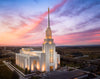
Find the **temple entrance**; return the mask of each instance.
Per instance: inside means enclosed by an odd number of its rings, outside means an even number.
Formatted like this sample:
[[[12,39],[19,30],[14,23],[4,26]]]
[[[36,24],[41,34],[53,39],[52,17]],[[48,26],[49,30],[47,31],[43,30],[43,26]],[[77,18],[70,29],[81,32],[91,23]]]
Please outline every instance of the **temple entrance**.
[[[50,66],[50,71],[53,71],[53,66]]]
[[[33,61],[34,71],[37,71],[36,64],[37,64],[36,60]]]

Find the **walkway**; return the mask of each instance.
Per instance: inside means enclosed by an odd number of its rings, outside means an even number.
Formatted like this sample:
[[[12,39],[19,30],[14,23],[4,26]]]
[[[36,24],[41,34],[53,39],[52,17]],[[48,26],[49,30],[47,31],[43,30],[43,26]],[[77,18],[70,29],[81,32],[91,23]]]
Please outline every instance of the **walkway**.
[[[30,76],[27,76],[21,72],[21,71],[14,67],[11,63],[4,61],[2,62],[12,71],[14,71],[19,75],[20,79],[29,79]]]

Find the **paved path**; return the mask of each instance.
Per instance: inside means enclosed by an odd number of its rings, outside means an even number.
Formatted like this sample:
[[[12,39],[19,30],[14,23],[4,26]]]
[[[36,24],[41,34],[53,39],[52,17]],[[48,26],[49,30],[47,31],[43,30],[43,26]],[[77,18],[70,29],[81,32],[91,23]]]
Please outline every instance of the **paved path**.
[[[43,79],[73,79],[73,77],[80,76],[80,75],[84,75],[84,72],[81,70],[75,70],[71,71],[53,71],[52,73],[48,73],[47,75],[42,78]]]
[[[21,79],[29,79],[25,77],[25,75],[16,68],[12,66],[9,62],[3,61],[4,64],[12,71],[16,71],[20,78]]]

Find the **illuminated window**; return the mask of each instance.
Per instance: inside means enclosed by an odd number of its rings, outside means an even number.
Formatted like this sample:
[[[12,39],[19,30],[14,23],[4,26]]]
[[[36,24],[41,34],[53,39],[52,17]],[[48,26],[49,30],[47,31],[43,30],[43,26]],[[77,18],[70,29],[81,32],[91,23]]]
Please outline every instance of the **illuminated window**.
[[[53,49],[50,49],[50,63],[53,63]]]
[[[36,60],[33,61],[34,65],[36,65]]]
[[[50,71],[53,71],[53,66],[50,66]]]
[[[46,44],[46,40],[45,42],[42,44]]]
[[[22,50],[23,51],[25,51],[23,47]]]
[[[28,71],[29,69],[29,64],[27,67]]]
[[[30,51],[30,49],[27,50]]]
[[[39,70],[40,69],[40,65],[38,61],[37,63],[37,69]]]
[[[50,42],[49,40],[49,44],[52,44],[51,40]]]
[[[49,36],[46,36],[46,39],[51,39],[53,37]]]
[[[43,53],[45,53],[45,50],[43,50]]]
[[[57,59],[57,63],[60,64],[60,62],[58,58]]]
[[[46,71],[45,70],[45,64],[43,64],[42,67],[42,72]]]
[[[55,64],[55,69],[57,69],[57,64]]]
[[[51,39],[51,36],[49,36],[49,39]]]
[[[34,68],[33,64],[31,64],[31,65],[31,69],[33,72]]]

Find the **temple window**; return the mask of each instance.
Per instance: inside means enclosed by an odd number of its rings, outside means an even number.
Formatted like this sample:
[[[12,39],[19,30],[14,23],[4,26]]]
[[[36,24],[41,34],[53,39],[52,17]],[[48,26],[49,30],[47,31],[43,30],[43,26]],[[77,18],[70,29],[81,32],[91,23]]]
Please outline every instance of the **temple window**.
[[[49,40],[49,44],[52,44],[51,40],[50,42]]]
[[[45,53],[45,50],[43,48],[43,53]]]
[[[53,49],[50,49],[50,63],[53,63]]]

